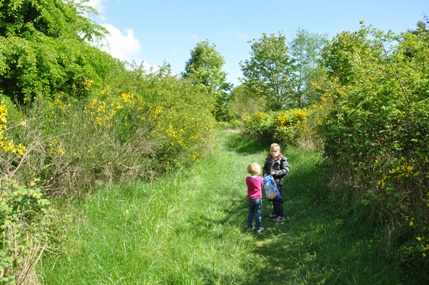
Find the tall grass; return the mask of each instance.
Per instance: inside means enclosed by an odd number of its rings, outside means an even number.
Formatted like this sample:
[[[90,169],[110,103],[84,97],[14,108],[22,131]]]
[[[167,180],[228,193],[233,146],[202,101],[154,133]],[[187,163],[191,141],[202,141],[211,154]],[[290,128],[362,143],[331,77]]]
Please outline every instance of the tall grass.
[[[113,186],[98,192],[88,199],[74,205],[71,210],[74,220],[68,232],[68,241],[63,254],[47,256],[39,263],[40,284],[257,284],[416,284],[399,270],[382,259],[379,250],[378,232],[364,223],[358,223],[358,211],[352,220],[330,208],[334,202],[327,198],[329,169],[318,166],[321,160],[319,153],[288,148],[282,150],[288,156],[292,169],[287,179],[285,194],[285,211],[289,218],[287,222],[276,224],[266,218],[271,211],[271,206],[265,199],[263,203],[263,226],[267,230],[259,234],[246,229],[247,204],[245,180],[247,163],[254,161],[263,163],[268,147],[241,140],[238,133],[230,131],[219,131],[217,135],[217,144],[213,153],[187,171],[182,171],[151,183],[131,182],[125,185]]]

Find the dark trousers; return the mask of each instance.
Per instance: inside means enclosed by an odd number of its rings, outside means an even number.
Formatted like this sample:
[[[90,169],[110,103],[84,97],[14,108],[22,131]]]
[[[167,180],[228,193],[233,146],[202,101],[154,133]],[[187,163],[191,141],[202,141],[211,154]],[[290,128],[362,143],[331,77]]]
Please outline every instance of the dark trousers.
[[[284,212],[283,199],[282,186],[281,185],[277,185],[280,195],[282,198],[278,199],[276,199],[272,200],[273,208],[273,213],[277,215],[278,216],[284,217]]]

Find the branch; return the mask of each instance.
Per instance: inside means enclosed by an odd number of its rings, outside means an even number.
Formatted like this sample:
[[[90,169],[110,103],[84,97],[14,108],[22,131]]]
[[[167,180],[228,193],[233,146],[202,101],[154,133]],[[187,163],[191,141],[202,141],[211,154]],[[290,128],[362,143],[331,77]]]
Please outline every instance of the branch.
[[[408,104],[410,103],[409,101],[409,97],[408,93],[407,93],[405,88],[402,83],[401,80],[396,71],[395,68],[394,68],[389,56],[388,55],[386,50],[383,45],[383,50],[385,54],[388,61],[389,65],[391,68],[401,88],[402,92],[403,93]]]

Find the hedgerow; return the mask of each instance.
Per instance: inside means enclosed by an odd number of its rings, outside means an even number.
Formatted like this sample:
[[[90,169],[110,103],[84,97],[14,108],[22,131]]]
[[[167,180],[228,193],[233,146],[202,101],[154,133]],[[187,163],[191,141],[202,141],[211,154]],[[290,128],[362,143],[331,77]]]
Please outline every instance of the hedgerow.
[[[150,180],[193,163],[197,159],[209,153],[212,145],[212,98],[202,89],[194,86],[187,81],[165,74],[149,74],[141,70],[134,70],[141,77],[127,91],[114,84],[112,89],[107,85],[100,90],[93,88],[89,79],[81,85],[90,96],[81,100],[63,93],[50,97],[36,97],[32,106],[16,117],[19,121],[7,121],[8,107],[4,104],[0,104],[0,148],[1,158],[0,181],[3,186],[1,194],[2,202],[0,210],[2,221],[2,261],[0,271],[5,282],[16,282],[26,269],[18,266],[22,262],[32,270],[34,264],[45,249],[52,251],[60,245],[45,237],[44,228],[40,227],[39,221],[51,226],[61,222],[58,218],[51,224],[48,212],[48,200],[42,197],[63,200],[75,200],[88,194],[98,186],[132,180]],[[28,243],[29,235],[33,235],[33,230],[35,235],[41,235],[41,239]],[[32,211],[31,221],[25,214]],[[133,76],[131,72],[121,77]],[[11,246],[19,246],[19,252]],[[29,260],[22,258],[28,254]],[[7,182],[13,178],[13,184]]]
[[[3,168],[2,175],[12,176],[24,186],[34,182],[51,194],[60,194],[69,197],[77,197],[99,184],[117,182],[130,179],[152,179],[164,173],[189,164],[199,157],[210,151],[212,121],[210,98],[203,89],[196,88],[188,82],[172,76],[145,74],[139,81],[135,81],[133,89],[138,92],[123,91],[107,86],[100,90],[91,90],[90,84],[86,84],[87,91],[93,93],[85,100],[78,100],[65,94],[59,94],[52,99],[41,97],[35,99],[34,106],[26,115],[25,124],[18,123],[19,127],[10,130],[10,134],[26,146],[26,151],[17,167]]]
[[[399,37],[373,30],[363,26],[360,31],[353,33],[342,33],[332,40],[325,51],[326,64],[331,72],[329,81],[321,91],[328,100],[323,111],[325,115],[318,126],[318,132],[324,140],[324,154],[339,171],[350,186],[344,195],[356,197],[357,201],[370,207],[386,231],[386,252],[389,256],[394,252],[406,263],[426,258],[429,248],[429,150],[429,114],[428,110],[429,70],[426,63],[429,59],[428,32],[423,29],[406,33]],[[391,45],[396,39],[397,45]]]

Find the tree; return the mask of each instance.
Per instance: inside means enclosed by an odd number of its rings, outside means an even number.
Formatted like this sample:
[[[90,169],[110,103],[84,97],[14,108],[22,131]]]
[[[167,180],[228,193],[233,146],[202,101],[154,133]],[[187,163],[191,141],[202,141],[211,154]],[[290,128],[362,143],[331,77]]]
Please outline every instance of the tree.
[[[2,0],[0,4],[0,92],[12,99],[16,103],[24,104],[32,102],[36,95],[47,96],[61,92],[81,96],[86,94],[75,90],[85,90],[89,82],[96,84],[102,76],[102,69],[118,66],[117,62],[110,56],[91,46],[89,42],[94,41],[103,36],[105,29],[82,16],[89,12],[96,12],[81,3],[77,4],[71,1],[53,0],[49,1],[39,0]]]
[[[250,59],[239,63],[244,76],[242,80],[243,83],[249,91],[266,100],[268,108],[272,110],[278,110],[293,104],[292,91],[290,83],[290,78],[294,71],[293,61],[288,52],[288,48],[286,42],[286,37],[280,32],[277,37],[275,34],[268,35],[264,33],[261,39],[251,41]]]
[[[185,64],[185,72],[181,74],[195,85],[201,84],[207,88],[209,94],[213,95],[216,100],[216,104],[214,113],[217,120],[222,120],[222,113],[228,100],[228,96],[227,92],[232,88],[232,85],[226,82],[227,73],[221,70],[225,62],[224,58],[216,51],[214,44],[210,44],[207,40],[196,44],[196,47],[191,52],[191,57]]]
[[[7,37],[11,37],[15,36],[28,39],[34,39],[38,37],[42,34],[47,37],[56,38],[63,36],[79,37],[86,40],[91,41],[95,40],[97,37],[101,37],[105,34],[106,30],[102,27],[93,23],[83,15],[88,14],[98,14],[94,8],[84,5],[90,0],[83,0],[79,3],[72,1],[53,0],[49,1],[37,0],[29,0],[25,1],[19,0],[2,0],[0,3],[0,36]]]
[[[292,41],[290,45],[290,55],[294,60],[295,72],[292,74],[291,79],[292,84],[295,95],[293,96],[297,106],[301,108],[311,103],[316,99],[317,93],[312,84],[313,83],[319,81],[325,73],[325,69],[319,64],[321,57],[321,51],[325,44],[327,36],[318,34],[312,33],[300,28],[297,32],[296,36]]]
[[[232,90],[230,94],[230,99],[228,103],[227,108],[229,114],[232,119],[243,119],[246,115],[250,115],[255,113],[264,109],[264,103],[261,97],[252,96],[253,94],[248,92],[244,85],[239,85]]]
[[[328,76],[331,78],[336,78],[341,85],[355,84],[359,79],[358,75],[363,69],[365,59],[370,58],[369,62],[375,64],[384,57],[388,47],[392,48],[393,45],[386,44],[387,39],[391,38],[391,32],[384,36],[380,32],[375,30],[371,26],[367,27],[362,21],[360,31],[352,32],[345,31],[339,34],[333,39],[328,41],[322,52],[322,60],[323,64],[327,69]]]

